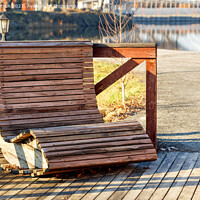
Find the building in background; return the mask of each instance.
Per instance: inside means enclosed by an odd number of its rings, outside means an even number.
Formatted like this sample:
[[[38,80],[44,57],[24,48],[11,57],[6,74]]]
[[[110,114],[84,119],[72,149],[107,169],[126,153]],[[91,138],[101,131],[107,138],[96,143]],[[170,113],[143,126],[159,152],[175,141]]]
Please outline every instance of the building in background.
[[[5,12],[7,8],[8,9],[13,9],[25,11],[49,11],[49,12],[62,10],[73,9],[85,9],[98,10],[102,9],[105,12],[112,12],[114,11],[119,12],[119,6],[120,0],[1,0],[1,4],[0,9],[1,13],[2,11]],[[134,12],[135,10],[143,8],[147,9],[162,8],[200,8],[200,0],[121,0],[122,6],[122,13],[125,14],[130,14]]]

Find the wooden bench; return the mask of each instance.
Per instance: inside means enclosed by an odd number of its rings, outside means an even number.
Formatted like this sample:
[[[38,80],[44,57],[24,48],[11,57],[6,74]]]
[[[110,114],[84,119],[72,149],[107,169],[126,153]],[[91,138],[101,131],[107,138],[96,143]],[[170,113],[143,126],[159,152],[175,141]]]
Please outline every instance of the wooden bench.
[[[156,65],[152,61],[156,61],[156,49],[155,45],[149,46],[146,52],[144,46],[137,48],[125,48],[100,45],[93,45],[88,41],[80,42],[82,41],[40,41],[38,42],[8,42],[0,44],[0,89],[1,93],[0,100],[0,126],[1,128],[0,147],[4,156],[9,163],[24,169],[32,169],[37,168],[42,170],[38,174],[45,174],[53,172],[58,172],[85,167],[92,167],[102,165],[155,160],[157,157],[155,148],[156,142],[156,115],[155,111],[156,107],[156,103],[152,101],[156,93],[156,79],[154,74],[153,79],[147,87],[150,87],[150,92],[147,97],[147,103],[151,102],[147,107],[147,113],[150,123],[147,122],[148,135],[137,121],[112,123],[103,123],[103,119],[97,108],[96,95],[102,91],[126,73],[143,61],[146,57],[145,52],[152,58],[147,66],[155,70]],[[137,60],[130,60],[115,72],[107,77],[94,87],[93,70],[93,56],[98,57],[133,57],[135,51],[137,55],[144,54]],[[152,76],[149,70],[148,76]],[[153,83],[155,88],[151,89]]]

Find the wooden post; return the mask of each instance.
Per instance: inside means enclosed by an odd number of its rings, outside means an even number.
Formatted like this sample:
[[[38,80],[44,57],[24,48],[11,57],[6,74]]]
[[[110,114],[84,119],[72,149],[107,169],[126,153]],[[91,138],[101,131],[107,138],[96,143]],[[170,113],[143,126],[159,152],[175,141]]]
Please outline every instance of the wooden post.
[[[157,141],[156,137],[157,131],[157,63],[156,59],[150,59],[146,61],[146,131],[149,136],[156,147],[157,147]]]
[[[146,60],[146,131],[156,148],[157,145],[156,137],[157,129],[157,46],[154,44],[93,44],[93,57],[120,57],[133,58],[120,67],[101,81],[95,85],[95,90],[97,95],[108,87],[128,72],[144,60]]]

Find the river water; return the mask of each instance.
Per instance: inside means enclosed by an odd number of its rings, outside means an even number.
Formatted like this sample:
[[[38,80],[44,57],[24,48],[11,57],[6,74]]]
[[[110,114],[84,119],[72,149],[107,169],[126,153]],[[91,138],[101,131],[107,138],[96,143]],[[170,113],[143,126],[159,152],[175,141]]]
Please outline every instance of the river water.
[[[166,24],[162,25],[150,24],[136,24],[136,27],[132,37],[129,42],[136,43],[157,43],[159,48],[164,49],[168,49],[189,51],[193,51],[200,52],[200,24],[193,24],[188,23],[186,24]],[[106,37],[100,37],[98,27],[91,27],[83,28],[79,27],[77,28],[66,29],[60,28],[52,28],[46,29],[38,28],[38,30],[24,30],[12,31],[7,37],[7,41],[28,40],[90,40],[94,42],[104,42],[108,41]]]

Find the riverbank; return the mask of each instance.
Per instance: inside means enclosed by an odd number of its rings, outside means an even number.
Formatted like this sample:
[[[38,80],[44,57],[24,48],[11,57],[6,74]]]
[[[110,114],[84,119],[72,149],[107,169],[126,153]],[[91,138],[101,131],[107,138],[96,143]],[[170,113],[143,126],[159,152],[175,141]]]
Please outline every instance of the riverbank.
[[[61,27],[66,27],[70,29],[76,28],[79,26],[83,27],[92,26],[98,26],[99,24],[99,13],[97,12],[76,12],[62,13],[54,12],[50,13],[48,12],[44,12],[36,11],[38,12],[32,11],[13,11],[11,12],[6,12],[6,16],[11,20],[10,24],[10,28],[11,30],[16,29],[23,29],[21,28],[32,29],[42,27],[42,28]]]

